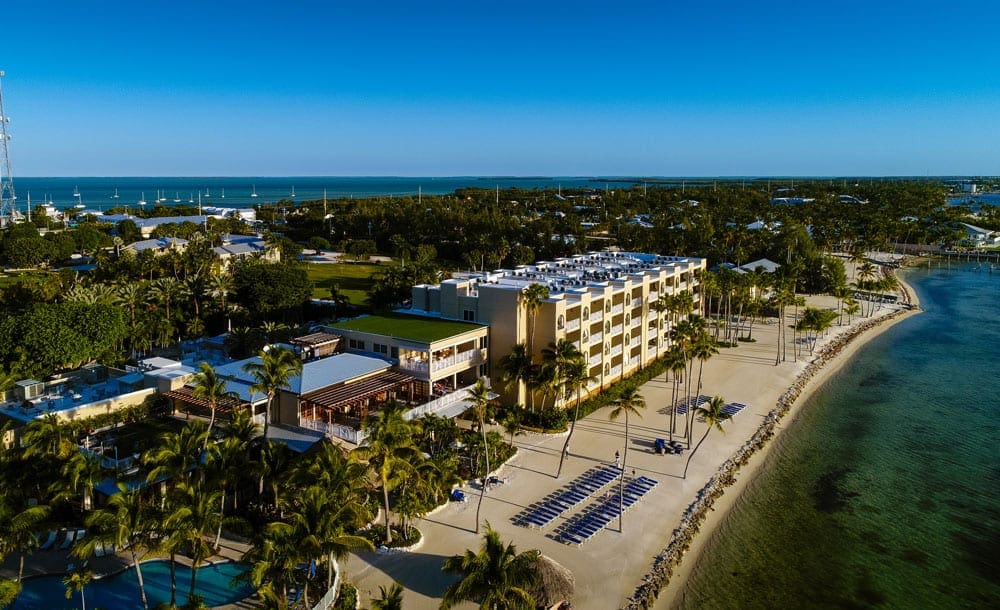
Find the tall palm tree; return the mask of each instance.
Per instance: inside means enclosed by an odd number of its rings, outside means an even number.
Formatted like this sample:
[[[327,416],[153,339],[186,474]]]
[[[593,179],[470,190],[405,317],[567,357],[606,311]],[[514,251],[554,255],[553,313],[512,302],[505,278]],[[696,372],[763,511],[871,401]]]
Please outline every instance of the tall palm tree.
[[[80,570],[75,570],[63,578],[62,582],[66,587],[65,593],[66,599],[71,599],[73,592],[79,592],[81,597],[81,606],[82,610],[86,610],[85,587],[93,578],[93,572],[87,568]]]
[[[67,458],[74,450],[74,444],[70,439],[71,435],[69,429],[56,414],[49,412],[42,417],[30,421],[25,428],[21,445],[25,447],[24,456],[29,457],[43,455],[48,455],[63,459]]]
[[[106,478],[101,465],[101,457],[77,451],[71,454],[68,460],[62,466],[62,479],[53,486],[63,488],[57,491],[57,497],[75,496],[77,493],[81,494],[81,509],[85,511],[92,509],[93,492],[96,485]]]
[[[676,426],[676,415],[677,405],[679,398],[679,391],[680,383],[687,368],[687,361],[685,355],[680,346],[674,344],[667,352],[664,362],[665,370],[670,374],[672,381],[672,387],[669,430],[668,429],[669,438],[672,442]]]
[[[702,388],[702,378],[704,363],[719,352],[718,344],[712,336],[705,332],[701,332],[696,338],[692,345],[691,354],[692,358],[699,360],[699,368],[696,395],[699,396]],[[691,432],[694,426],[690,426],[687,441],[689,447],[691,440]]]
[[[51,508],[45,505],[27,506],[19,505],[11,498],[0,498],[0,557],[4,557],[14,552],[18,553],[19,561],[16,583],[21,583],[23,574],[25,554],[37,547],[38,541],[36,530],[49,516]]]
[[[579,417],[579,409],[582,399],[582,390],[595,379],[590,374],[590,367],[583,354],[577,352],[576,356],[566,362],[564,372],[565,383],[568,390],[577,392],[573,416],[568,434],[564,442],[557,471],[556,478],[561,477],[561,472],[568,449],[575,430],[575,425]]]
[[[193,386],[192,391],[193,397],[204,401],[208,404],[211,414],[202,449],[203,453],[206,450],[216,418],[216,413],[219,403],[225,401],[239,401],[238,393],[226,390],[227,384],[226,380],[218,375],[213,367],[207,362],[202,362],[199,366],[200,372],[195,374],[192,379]]]
[[[255,465],[255,471],[258,476],[258,495],[262,505],[266,483],[270,488],[274,508],[279,506],[280,495],[284,484],[280,477],[287,469],[289,460],[288,449],[285,444],[275,441],[265,441],[261,448],[258,461]]]
[[[717,428],[720,432],[725,433],[722,423],[732,418],[731,415],[723,411],[726,403],[723,398],[716,396],[711,399],[706,405],[696,409],[696,415],[704,419],[706,426],[705,432],[695,447],[690,452],[685,467],[682,478],[686,479],[686,474],[692,458],[713,428]]]
[[[544,284],[532,283],[521,292],[521,301],[526,311],[529,330],[528,339],[527,343],[529,356],[533,357],[534,351],[534,336],[537,311],[541,306],[542,301],[549,297],[549,290]]]
[[[399,583],[394,582],[388,589],[383,585],[379,586],[380,592],[380,598],[371,598],[372,605],[370,610],[402,610],[403,588]]]
[[[280,521],[276,521],[265,526],[263,533],[250,547],[241,559],[251,564],[251,568],[244,577],[255,589],[268,608],[276,608],[282,610],[289,608],[289,589],[304,572],[300,567],[302,555],[292,528],[289,524]]]
[[[514,390],[520,400],[520,384],[529,384],[532,376],[532,361],[531,356],[525,343],[519,343],[514,345],[510,353],[501,357],[498,363],[500,378],[504,385],[505,390],[509,391]],[[533,409],[533,396],[529,390],[531,405]]]
[[[612,410],[609,415],[610,420],[614,421],[624,414],[625,418],[624,443],[622,458],[622,471],[619,477],[619,531],[622,531],[623,494],[624,480],[624,474],[626,470],[629,439],[629,420],[631,415],[642,418],[640,410],[646,407],[645,401],[637,389],[631,387],[624,390],[618,399],[614,401]]]
[[[302,374],[302,361],[290,350],[283,347],[260,350],[259,354],[260,362],[253,361],[246,364],[243,369],[253,377],[256,382],[250,387],[251,392],[266,394],[267,398],[264,427],[264,436],[266,440],[274,400],[280,390],[284,388],[290,388],[292,379]]]
[[[208,558],[212,556],[215,551],[206,538],[214,532],[221,518],[216,509],[221,495],[220,491],[197,481],[179,485],[174,494],[180,498],[171,514],[166,520],[167,527],[176,526],[179,531],[191,560],[191,578],[188,596],[188,602],[194,599],[198,567]]]
[[[374,418],[369,418],[364,425],[367,435],[366,439],[367,445],[355,450],[359,458],[368,462],[379,482],[382,492],[385,512],[386,544],[391,544],[392,540],[389,519],[390,510],[389,493],[404,481],[406,476],[414,470],[412,464],[418,461],[419,451],[413,442],[412,427],[402,416],[402,409],[397,403],[391,403]]]
[[[139,554],[140,549],[148,548],[154,529],[151,511],[142,499],[138,489],[129,490],[125,483],[118,482],[119,492],[111,496],[106,506],[88,516],[85,522],[88,528],[87,543],[77,546],[73,552],[79,556],[86,556],[92,554],[95,543],[113,544],[120,548],[128,548],[132,563],[136,569],[136,576],[143,610],[149,609],[143,578]]]
[[[487,523],[483,543],[478,553],[468,550],[462,555],[455,555],[445,560],[442,570],[449,573],[458,574],[461,578],[444,589],[440,610],[447,610],[464,601],[478,602],[481,609],[492,610],[533,610],[536,602],[527,590],[538,582],[539,576],[537,565],[541,556],[537,549],[518,554],[514,543],[504,545],[496,531]]]
[[[476,415],[483,441],[485,457],[485,473],[482,480],[481,489],[476,514],[476,533],[479,534],[481,506],[490,473],[489,450],[485,427],[485,419],[486,407],[493,397],[491,390],[486,384],[484,379],[480,378],[473,387],[467,390],[467,398],[472,404],[472,408]]]
[[[562,338],[542,350],[542,366],[551,370],[557,399],[564,398],[563,391],[566,387],[566,370],[570,363],[583,357],[575,343],[564,338]]]
[[[207,425],[199,420],[189,420],[178,433],[169,432],[161,435],[158,444],[143,455],[143,461],[153,467],[147,475],[147,480],[151,483],[161,480],[172,480],[176,482],[186,482],[190,477],[190,473],[198,464],[202,452],[201,448],[203,444],[207,429]]]

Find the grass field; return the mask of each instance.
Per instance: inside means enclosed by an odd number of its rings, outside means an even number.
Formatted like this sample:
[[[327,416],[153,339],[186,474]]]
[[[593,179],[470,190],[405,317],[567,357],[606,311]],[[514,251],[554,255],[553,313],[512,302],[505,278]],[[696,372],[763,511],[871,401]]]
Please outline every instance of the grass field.
[[[330,299],[330,289],[334,284],[338,285],[341,293],[349,299],[352,305],[359,306],[364,306],[368,291],[373,283],[372,276],[381,269],[379,265],[362,263],[309,263],[306,268],[309,277],[314,283],[313,298]]]

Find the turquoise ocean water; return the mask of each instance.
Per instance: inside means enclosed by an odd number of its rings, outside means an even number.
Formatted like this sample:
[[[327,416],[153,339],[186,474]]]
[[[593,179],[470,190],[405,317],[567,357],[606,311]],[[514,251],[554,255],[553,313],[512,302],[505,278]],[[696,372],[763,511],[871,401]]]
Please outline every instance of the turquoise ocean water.
[[[200,192],[202,204],[221,207],[241,207],[287,200],[300,201],[323,199],[324,190],[329,198],[417,195],[418,191],[427,194],[447,194],[461,188],[503,188],[546,189],[571,188],[613,189],[634,184],[628,180],[573,177],[311,177],[15,177],[14,182],[18,205],[22,210],[30,193],[32,206],[49,200],[59,209],[71,208],[81,203],[88,208],[104,210],[112,206],[128,205],[134,207],[141,198],[151,205],[159,196],[165,200],[160,203],[167,206],[197,202]]]
[[[926,312],[898,323],[867,345],[816,393],[784,434],[729,516],[713,536],[683,590],[680,608],[1000,608],[1000,365],[1000,270],[975,272],[975,263],[907,272],[906,278],[915,288]]]

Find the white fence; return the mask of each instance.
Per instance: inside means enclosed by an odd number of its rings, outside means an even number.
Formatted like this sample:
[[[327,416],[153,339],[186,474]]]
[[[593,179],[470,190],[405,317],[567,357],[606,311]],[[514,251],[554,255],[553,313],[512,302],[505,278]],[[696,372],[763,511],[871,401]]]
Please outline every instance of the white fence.
[[[340,575],[339,572],[335,574],[333,585],[319,601],[313,606],[313,610],[327,610],[333,606],[338,597],[340,585]]]
[[[304,428],[320,432],[327,436],[338,438],[359,445],[363,442],[366,437],[366,433],[362,430],[357,430],[349,426],[338,424],[324,422],[307,418],[300,417],[299,421],[299,425]]]
[[[453,405],[460,402],[469,400],[468,390],[472,389],[475,384],[467,385],[452,392],[422,405],[419,405],[405,412],[403,416],[405,420],[412,420],[431,413],[438,413]]]

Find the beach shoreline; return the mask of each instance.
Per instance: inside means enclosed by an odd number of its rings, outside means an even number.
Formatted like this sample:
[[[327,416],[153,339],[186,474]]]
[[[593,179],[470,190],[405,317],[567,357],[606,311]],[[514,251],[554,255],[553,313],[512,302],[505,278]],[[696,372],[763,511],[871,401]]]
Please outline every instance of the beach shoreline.
[[[902,301],[911,307],[871,320],[845,337],[838,337],[824,348],[835,351],[824,358],[822,354],[795,378],[795,382],[778,400],[772,413],[785,409],[771,427],[766,421],[757,432],[720,470],[705,486],[687,512],[681,526],[675,530],[663,552],[654,561],[653,568],[643,578],[632,597],[624,604],[623,608],[655,608],[659,610],[675,608],[682,602],[686,585],[702,555],[710,546],[715,536],[753,480],[759,475],[784,431],[793,424],[815,392],[848,363],[860,349],[896,324],[922,312],[915,291],[897,274]],[[763,442],[746,455],[740,455],[752,446],[758,434]],[[651,589],[665,576],[657,591],[650,600]]]

